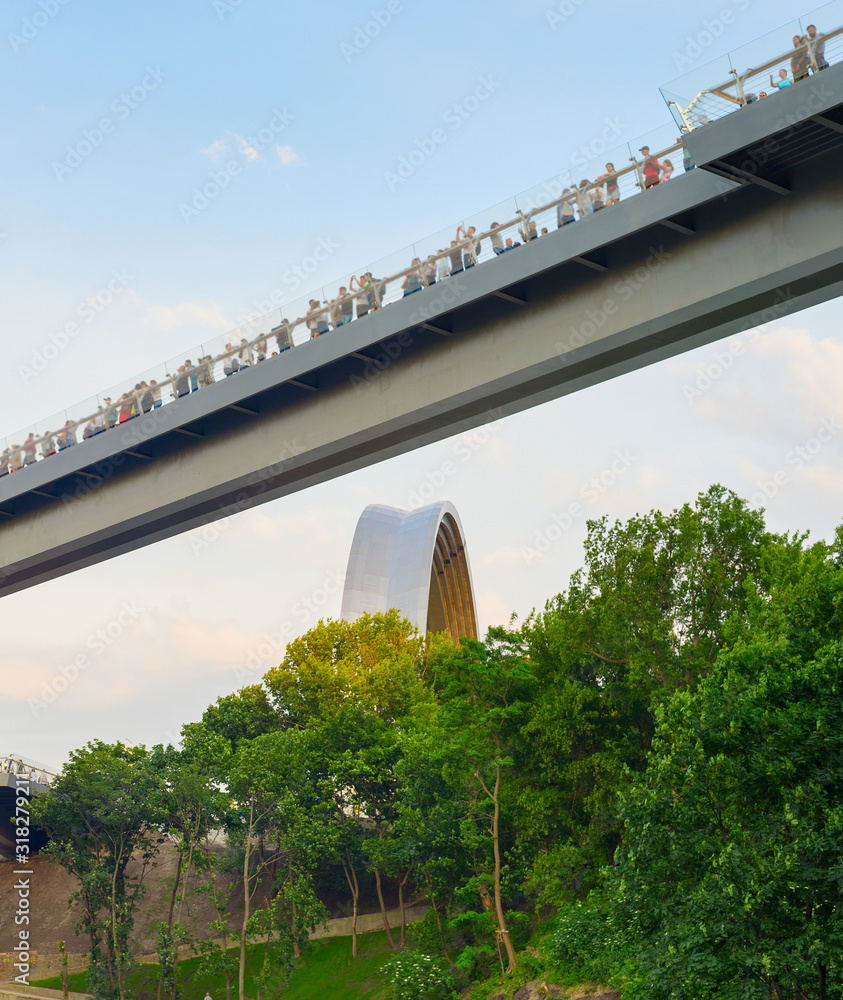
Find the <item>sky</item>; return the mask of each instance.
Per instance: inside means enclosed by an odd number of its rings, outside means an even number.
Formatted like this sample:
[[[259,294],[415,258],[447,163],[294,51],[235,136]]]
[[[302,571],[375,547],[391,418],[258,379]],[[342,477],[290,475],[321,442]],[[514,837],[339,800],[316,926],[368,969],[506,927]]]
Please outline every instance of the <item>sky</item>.
[[[115,4],[97,0],[7,0],[0,9],[0,86],[6,98],[0,128],[0,274],[4,354],[0,400],[0,437],[56,413],[231,330],[280,294],[287,303],[318,287],[333,295],[343,276],[447,228],[602,152],[608,135],[616,146],[676,135],[658,88],[766,35],[805,12],[781,0],[717,0],[645,6],[616,0],[462,0],[458,3],[195,0]],[[561,591],[581,563],[588,518],[620,519],[689,502],[717,481],[767,511],[768,527],[829,538],[842,519],[843,305],[831,302],[731,338],[3,599],[0,748],[58,766],[90,739],[148,744],[178,741],[180,729],[218,697],[257,680],[283,656],[284,639],[340,612],[342,581],[357,519],[369,502],[408,507],[423,499],[453,501],[465,530],[482,628],[524,617]],[[400,165],[437,128],[447,136],[423,162],[398,180]],[[814,18],[821,27],[843,23],[840,2]],[[44,366],[33,363],[55,341],[66,343]],[[211,200],[196,195],[211,179],[220,190]],[[318,246],[330,247],[313,271],[311,261]]]

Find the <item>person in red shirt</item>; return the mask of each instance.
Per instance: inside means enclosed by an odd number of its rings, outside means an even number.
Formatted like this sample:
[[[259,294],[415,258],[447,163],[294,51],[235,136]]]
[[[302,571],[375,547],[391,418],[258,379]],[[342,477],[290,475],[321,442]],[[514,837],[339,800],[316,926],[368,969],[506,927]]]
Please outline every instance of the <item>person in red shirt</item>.
[[[643,168],[644,182],[644,188],[647,189],[658,184],[660,180],[660,176],[661,166],[656,158],[650,155],[650,148],[646,146],[640,150],[644,158]]]

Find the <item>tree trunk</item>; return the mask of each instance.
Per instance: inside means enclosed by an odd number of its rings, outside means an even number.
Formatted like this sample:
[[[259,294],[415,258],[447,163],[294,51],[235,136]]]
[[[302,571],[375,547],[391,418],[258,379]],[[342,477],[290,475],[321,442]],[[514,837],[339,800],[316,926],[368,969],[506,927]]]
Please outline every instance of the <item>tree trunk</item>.
[[[400,946],[402,950],[405,945],[406,933],[406,916],[403,892],[404,888],[409,878],[410,870],[409,868],[399,883],[399,891],[398,895],[401,925],[400,940]]]
[[[494,900],[499,929],[508,958],[508,972],[513,971],[517,965],[517,958],[506,923],[501,896],[501,864],[499,838],[500,801],[500,790],[501,768],[499,761],[500,757],[500,737],[495,733],[495,743],[498,754],[498,762],[496,766],[496,776],[493,799],[493,826],[494,878]]]
[[[293,958],[300,958],[301,952],[296,935],[296,924],[297,912],[294,898],[291,898],[291,926],[293,934]],[[288,882],[292,891],[293,887],[292,853],[292,849],[288,853]]]
[[[175,953],[174,944],[172,938],[172,933],[175,911],[175,905],[181,878],[182,861],[181,852],[179,852],[177,860],[177,869],[170,901],[167,923],[167,929],[168,933],[167,946],[169,950],[169,957],[175,969]],[[156,1000],[161,1000],[163,985],[162,977],[159,975]]]
[[[359,892],[359,887],[355,868],[350,856],[350,852],[346,851],[347,864],[343,861],[343,867],[352,896],[353,900],[352,929],[352,958],[357,958],[358,954],[357,939],[357,916]]]
[[[382,890],[382,885],[380,872],[378,868],[374,867],[374,872],[376,880],[376,885],[383,925],[386,932],[388,941],[391,949],[395,951],[395,942],[390,928]]]
[[[112,945],[114,952],[114,960],[116,972],[118,989],[120,1000],[125,1000],[122,970],[122,965],[117,928],[116,886],[120,861],[122,857],[122,846],[116,857],[111,883],[111,911],[112,933]]]
[[[192,840],[189,848],[187,862],[184,871],[185,881],[187,881],[192,865],[192,860],[194,852],[194,841]],[[180,918],[185,896],[184,893],[179,899],[178,910],[176,914],[176,922],[180,922]]]
[[[431,893],[430,897],[433,910],[436,921],[443,953],[448,963],[451,968],[456,968],[455,963],[451,957],[446,946],[440,917],[438,911],[438,909],[435,898]]]
[[[250,800],[250,814],[245,849],[243,875],[244,897],[244,914],[241,933],[238,980],[238,986],[239,1000],[246,1000],[245,993],[246,940],[247,926],[250,914],[250,883],[249,872],[251,849],[251,841],[254,822],[254,796]]]

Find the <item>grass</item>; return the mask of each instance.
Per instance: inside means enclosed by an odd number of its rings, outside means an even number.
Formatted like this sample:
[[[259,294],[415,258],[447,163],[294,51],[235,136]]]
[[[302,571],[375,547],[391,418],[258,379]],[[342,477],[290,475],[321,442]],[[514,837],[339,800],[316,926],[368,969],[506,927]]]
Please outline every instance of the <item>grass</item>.
[[[351,937],[321,938],[312,942],[303,956],[296,960],[289,984],[285,987],[279,980],[264,991],[264,997],[271,998],[283,994],[285,1000],[313,1000],[318,997],[334,1000],[380,1000],[385,994],[385,981],[380,969],[392,955],[384,931],[358,935],[358,958],[351,959]],[[197,971],[200,959],[196,957],[178,963],[179,997],[183,1000],[201,1000],[208,992],[213,1000],[225,1000],[224,976],[201,975]],[[139,965],[128,977],[127,994],[139,1000],[151,1000],[156,994],[159,965]],[[265,949],[261,944],[248,948],[245,992],[252,997],[257,997],[255,978],[262,966]],[[87,974],[83,972],[69,975],[69,991],[87,993]],[[32,986],[61,990],[60,976],[31,982]],[[236,975],[232,989],[232,1000],[237,998]]]

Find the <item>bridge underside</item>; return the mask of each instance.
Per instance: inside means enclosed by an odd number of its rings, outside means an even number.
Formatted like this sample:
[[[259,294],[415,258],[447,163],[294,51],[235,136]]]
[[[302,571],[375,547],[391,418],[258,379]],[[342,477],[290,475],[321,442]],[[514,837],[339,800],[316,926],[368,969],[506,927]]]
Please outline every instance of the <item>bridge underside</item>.
[[[835,297],[843,291],[843,69],[842,64],[689,135],[686,143],[699,169],[362,319],[0,481],[0,594],[10,593],[282,496]]]

